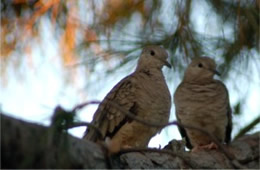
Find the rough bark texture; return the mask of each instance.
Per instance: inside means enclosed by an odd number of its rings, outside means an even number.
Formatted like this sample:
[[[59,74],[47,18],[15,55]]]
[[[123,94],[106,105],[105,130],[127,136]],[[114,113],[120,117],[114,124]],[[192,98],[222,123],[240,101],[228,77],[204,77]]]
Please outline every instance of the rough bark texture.
[[[148,151],[131,152],[113,156],[108,159],[102,147],[94,143],[76,138],[66,134],[67,133],[58,133],[52,128],[26,122],[9,117],[5,115],[1,114],[1,168],[87,168],[147,168],[167,168],[171,169],[184,168],[249,168],[260,169],[259,160],[259,132],[251,135],[244,136],[232,142],[230,146],[225,147],[228,152],[233,156],[232,160],[228,159],[223,152],[219,150],[201,151],[193,153],[188,152],[181,149],[174,149],[177,145],[175,140],[168,147],[167,145],[168,150],[162,150],[166,153],[161,153],[154,151]]]

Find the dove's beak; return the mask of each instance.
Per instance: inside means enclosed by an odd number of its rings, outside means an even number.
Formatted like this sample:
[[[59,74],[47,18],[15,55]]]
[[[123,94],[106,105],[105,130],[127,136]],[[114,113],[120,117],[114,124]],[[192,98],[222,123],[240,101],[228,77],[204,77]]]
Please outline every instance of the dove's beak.
[[[219,76],[221,76],[221,75],[217,70],[211,69],[209,70],[211,71],[215,74]]]
[[[164,62],[165,66],[168,66],[166,67],[171,68],[172,67],[170,63],[167,61]]]

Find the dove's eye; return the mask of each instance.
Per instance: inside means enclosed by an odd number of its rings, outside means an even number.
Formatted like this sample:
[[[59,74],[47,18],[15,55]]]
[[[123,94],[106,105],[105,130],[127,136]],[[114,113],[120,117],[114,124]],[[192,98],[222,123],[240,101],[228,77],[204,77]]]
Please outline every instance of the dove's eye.
[[[153,57],[155,54],[156,53],[152,50],[151,49],[150,53]]]
[[[200,63],[199,62],[198,67],[202,68],[204,66]]]

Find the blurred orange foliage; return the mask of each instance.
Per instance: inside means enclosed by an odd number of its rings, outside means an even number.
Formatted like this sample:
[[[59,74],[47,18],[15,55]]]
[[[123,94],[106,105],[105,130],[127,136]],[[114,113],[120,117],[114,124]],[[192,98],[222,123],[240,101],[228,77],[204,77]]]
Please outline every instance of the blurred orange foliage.
[[[75,20],[74,17],[78,15],[77,12],[78,11],[77,7],[74,3],[70,3],[70,9],[68,13],[65,30],[61,38],[60,46],[62,55],[64,57],[63,60],[65,65],[67,64],[74,63],[75,61],[75,54],[76,38],[76,32],[79,25],[79,24],[78,20]]]
[[[6,19],[1,19],[1,28],[0,37],[1,35],[0,43],[1,41],[0,50],[0,56],[1,54],[0,58],[5,59],[7,59],[9,54],[15,49],[16,41],[16,39],[11,39],[9,40],[7,36],[9,35],[10,31],[10,29],[9,29],[7,24],[8,20]]]
[[[64,31],[60,38],[60,48],[62,60],[64,65],[76,63],[76,54],[75,49],[77,44],[77,40],[76,36],[78,32],[83,31],[85,32],[84,41],[92,43],[90,47],[92,51],[96,54],[104,53],[103,59],[108,60],[109,58],[104,52],[99,44],[97,30],[89,27],[88,23],[82,24],[78,13],[80,1],[70,0],[63,1],[57,0],[13,0],[11,3],[15,6],[25,10],[28,5],[30,15],[16,14],[12,19],[5,17],[1,17],[1,58],[7,58],[16,50],[21,50],[26,54],[31,49],[30,39],[40,36],[39,31],[37,26],[41,17],[50,14],[50,19],[55,29],[57,18],[62,11],[62,15],[66,17]],[[92,11],[100,23],[107,27],[115,25],[118,21],[131,16],[134,12],[138,12],[143,16],[147,16],[148,11],[145,11],[145,1],[141,0],[105,0],[101,11]],[[7,41],[6,38],[9,34],[13,34],[13,41]],[[91,2],[95,5],[95,1],[88,1]],[[34,63],[31,60],[30,63]]]
[[[115,24],[121,19],[130,17],[134,12],[138,12],[142,15],[145,15],[145,1],[143,0],[106,0],[104,7],[102,11],[102,23],[106,26],[110,26]]]

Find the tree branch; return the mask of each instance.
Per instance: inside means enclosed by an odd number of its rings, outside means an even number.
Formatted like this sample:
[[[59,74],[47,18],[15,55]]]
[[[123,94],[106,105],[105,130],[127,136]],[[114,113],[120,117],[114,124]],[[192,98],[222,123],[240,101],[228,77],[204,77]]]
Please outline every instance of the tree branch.
[[[5,115],[1,114],[1,126],[2,130],[1,137],[1,168],[78,168],[109,168],[108,162],[102,147],[97,144],[84,140],[73,137],[62,131],[54,134],[50,132],[53,127],[46,127],[31,123],[26,122],[9,117]],[[217,150],[201,151],[193,153],[182,150],[178,151],[153,149],[146,148],[140,149],[136,148],[136,150],[123,150],[120,154],[110,157],[111,168],[148,168],[167,168],[171,169],[188,168],[233,168],[228,159],[221,151]],[[234,141],[228,146],[226,148],[236,161],[242,163],[243,167],[259,169],[259,133],[256,134],[242,137]]]

